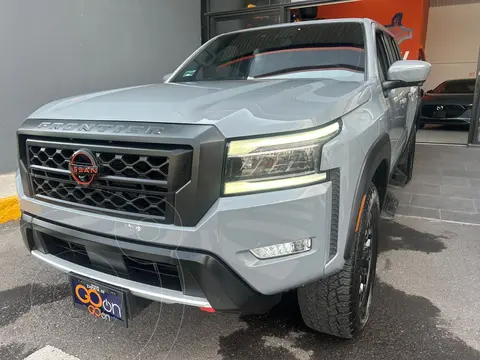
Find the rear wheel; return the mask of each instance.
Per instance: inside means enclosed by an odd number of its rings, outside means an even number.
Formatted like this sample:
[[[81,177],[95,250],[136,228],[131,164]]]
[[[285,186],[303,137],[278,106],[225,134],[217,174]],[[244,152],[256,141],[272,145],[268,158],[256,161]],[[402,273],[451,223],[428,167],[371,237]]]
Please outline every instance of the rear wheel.
[[[351,338],[363,329],[369,318],[376,269],[378,246],[378,236],[380,209],[378,192],[374,184],[370,183],[366,193],[358,230],[355,234],[355,240],[349,255],[342,270],[338,273],[297,289],[297,296],[302,317],[306,325],[316,331],[342,338]]]

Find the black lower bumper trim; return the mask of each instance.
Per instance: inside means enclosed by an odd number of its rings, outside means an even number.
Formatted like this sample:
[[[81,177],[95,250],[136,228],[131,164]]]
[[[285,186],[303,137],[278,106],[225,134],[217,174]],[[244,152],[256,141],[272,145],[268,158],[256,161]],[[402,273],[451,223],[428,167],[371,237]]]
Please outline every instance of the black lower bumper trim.
[[[469,125],[471,121],[470,119],[466,118],[438,118],[420,117],[419,122],[424,124],[443,125]]]
[[[141,275],[133,278],[134,271],[143,271],[147,274],[146,264],[154,264],[156,272],[161,267],[172,282],[163,281],[162,286],[167,287],[174,283],[175,272],[171,269],[176,268],[178,272],[179,284],[184,294],[190,296],[205,297],[216,311],[238,312],[248,314],[263,314],[280,301],[281,294],[269,296],[263,295],[255,291],[222,261],[212,254],[186,249],[174,249],[130,241],[126,239],[105,237],[97,234],[53,223],[24,213],[21,220],[22,237],[26,246],[30,251],[37,250],[47,254],[52,254],[88,267],[107,272],[113,272],[118,276],[141,282],[149,277]],[[69,249],[83,255],[68,258],[64,250]],[[132,258],[144,262],[141,269],[137,266],[130,266]],[[57,253],[59,246],[63,249]],[[103,263],[98,259],[103,259]]]

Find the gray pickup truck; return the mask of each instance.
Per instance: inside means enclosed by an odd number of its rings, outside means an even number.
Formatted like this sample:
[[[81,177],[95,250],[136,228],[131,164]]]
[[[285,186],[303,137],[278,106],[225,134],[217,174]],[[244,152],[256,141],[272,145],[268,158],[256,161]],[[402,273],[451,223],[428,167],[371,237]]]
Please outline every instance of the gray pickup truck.
[[[253,314],[264,313],[281,301],[282,294],[295,292],[304,322],[313,330],[348,339],[361,331],[368,320],[375,276],[380,212],[385,202],[387,186],[394,169],[400,169],[408,181],[412,174],[420,85],[425,81],[431,67],[427,62],[402,60],[397,44],[385,28],[369,19],[345,19],[285,24],[223,34],[204,44],[162,83],[101,92],[55,101],[34,112],[18,129],[19,172],[17,182],[22,214],[23,241],[33,256],[69,274],[74,305],[95,317],[125,325],[146,300],[199,307],[206,312],[227,311]]]

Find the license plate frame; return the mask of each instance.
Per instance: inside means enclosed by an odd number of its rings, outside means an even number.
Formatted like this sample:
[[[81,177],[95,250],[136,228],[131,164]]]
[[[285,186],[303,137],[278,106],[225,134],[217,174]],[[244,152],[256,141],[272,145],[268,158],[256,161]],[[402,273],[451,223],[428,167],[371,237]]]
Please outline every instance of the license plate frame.
[[[117,287],[80,275],[73,273],[68,273],[68,280],[71,288],[73,305],[76,308],[86,312],[95,318],[101,319],[107,322],[112,322],[123,327],[128,328],[128,299],[129,291],[125,289]],[[96,297],[99,293],[100,298]]]

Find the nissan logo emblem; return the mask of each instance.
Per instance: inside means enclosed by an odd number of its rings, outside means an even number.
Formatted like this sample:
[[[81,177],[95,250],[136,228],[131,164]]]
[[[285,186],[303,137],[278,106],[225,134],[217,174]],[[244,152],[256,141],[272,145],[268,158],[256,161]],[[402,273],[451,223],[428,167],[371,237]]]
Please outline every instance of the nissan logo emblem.
[[[69,170],[74,180],[80,185],[84,186],[88,186],[94,181],[97,176],[99,172],[99,166],[95,157],[89,150],[84,149],[80,149],[73,154],[70,161],[69,166]]]

